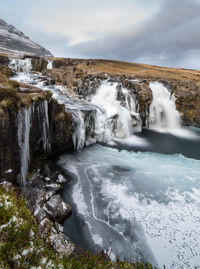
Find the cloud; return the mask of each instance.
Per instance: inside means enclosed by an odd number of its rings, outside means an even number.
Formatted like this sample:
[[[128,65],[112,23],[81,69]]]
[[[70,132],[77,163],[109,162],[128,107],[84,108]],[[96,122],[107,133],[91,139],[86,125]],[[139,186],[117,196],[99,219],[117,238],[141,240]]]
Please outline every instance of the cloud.
[[[196,53],[196,57],[200,60],[200,50],[199,46],[200,42],[200,35],[198,34],[200,27],[200,5],[198,2],[190,0],[191,1],[184,0],[178,1],[166,0],[159,11],[153,16],[138,24],[129,26],[124,31],[120,31],[106,35],[103,39],[98,39],[92,42],[86,42],[73,46],[68,46],[67,49],[72,55],[76,50],[81,55],[92,57],[100,57],[142,62],[157,64],[162,64],[176,66],[180,64],[186,65],[189,58]],[[183,58],[186,60],[184,64]]]
[[[70,40],[68,45],[75,45],[81,42],[92,41],[98,38],[102,38],[103,37],[111,32],[123,31],[127,27],[140,21],[147,17],[154,9],[145,9],[135,1],[123,0],[125,1],[112,0],[108,1],[100,0],[93,1],[89,0],[85,1],[76,0],[72,1],[48,1],[48,3],[44,0],[38,11],[33,13],[30,22],[35,25],[36,25],[49,33],[56,33],[68,36]],[[42,15],[46,3],[48,6],[48,11],[45,15],[45,20]]]
[[[0,12],[8,22],[13,23],[33,39],[52,51],[54,55],[69,57],[100,58],[116,59],[162,65],[173,66],[179,66],[200,69],[200,37],[199,33],[200,25],[200,4],[199,0],[143,0],[138,1],[134,0],[95,0],[87,0],[83,1],[79,0],[45,0],[41,1],[37,0],[33,1],[18,0],[18,7],[12,9],[8,9],[9,5],[13,4],[13,0],[7,0]],[[14,9],[19,15],[14,17]]]

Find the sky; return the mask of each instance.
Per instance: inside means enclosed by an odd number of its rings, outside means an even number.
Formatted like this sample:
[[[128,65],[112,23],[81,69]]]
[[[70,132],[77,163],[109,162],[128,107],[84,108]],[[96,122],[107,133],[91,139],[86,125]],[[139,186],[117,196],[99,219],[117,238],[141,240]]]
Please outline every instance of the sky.
[[[165,66],[189,68],[194,69],[200,69],[200,0],[0,0],[0,18],[22,31],[33,40],[52,52],[54,56],[67,57],[111,59]]]

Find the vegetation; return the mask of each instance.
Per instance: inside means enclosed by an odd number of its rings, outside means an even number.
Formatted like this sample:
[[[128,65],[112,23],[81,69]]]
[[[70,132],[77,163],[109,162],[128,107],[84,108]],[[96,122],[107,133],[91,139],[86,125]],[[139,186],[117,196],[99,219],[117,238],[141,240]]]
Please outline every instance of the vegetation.
[[[71,257],[60,258],[52,249],[49,245],[45,243],[34,218],[28,209],[25,201],[17,192],[12,189],[7,191],[0,185],[0,268],[29,268],[33,267],[48,268],[87,269],[94,269],[108,268],[119,269],[121,268],[126,269],[152,269],[152,266],[146,263],[146,265],[138,264],[133,265],[125,261],[119,261],[113,262],[109,259],[109,255],[103,252],[95,255],[88,252],[79,251]]]

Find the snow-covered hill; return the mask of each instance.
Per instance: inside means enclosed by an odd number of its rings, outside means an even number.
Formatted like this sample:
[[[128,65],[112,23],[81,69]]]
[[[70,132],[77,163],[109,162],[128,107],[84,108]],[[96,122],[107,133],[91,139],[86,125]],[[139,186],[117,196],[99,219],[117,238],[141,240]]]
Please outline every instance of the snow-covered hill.
[[[22,55],[41,56],[52,56],[51,52],[50,52],[41,46],[31,40],[20,31],[18,30],[13,26],[8,24],[3,20],[0,19],[0,52],[18,54]]]

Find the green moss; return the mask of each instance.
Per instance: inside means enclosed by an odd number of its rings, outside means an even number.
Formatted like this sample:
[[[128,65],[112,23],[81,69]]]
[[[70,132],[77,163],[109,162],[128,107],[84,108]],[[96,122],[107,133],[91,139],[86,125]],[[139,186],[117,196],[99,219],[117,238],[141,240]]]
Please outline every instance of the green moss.
[[[29,94],[24,94],[26,93],[18,95],[23,105],[27,108],[29,107],[32,102],[32,98],[33,99],[31,95]]]
[[[17,94],[17,91],[15,89],[7,88],[0,88],[0,101],[4,100],[2,99],[11,98],[16,98]]]
[[[46,96],[48,100],[51,99],[51,98],[53,94],[50,90],[46,90],[48,91],[45,91]]]
[[[0,65],[0,72],[5,75],[5,76],[9,78],[9,77],[13,76],[13,72],[12,69],[7,66],[3,65]]]

